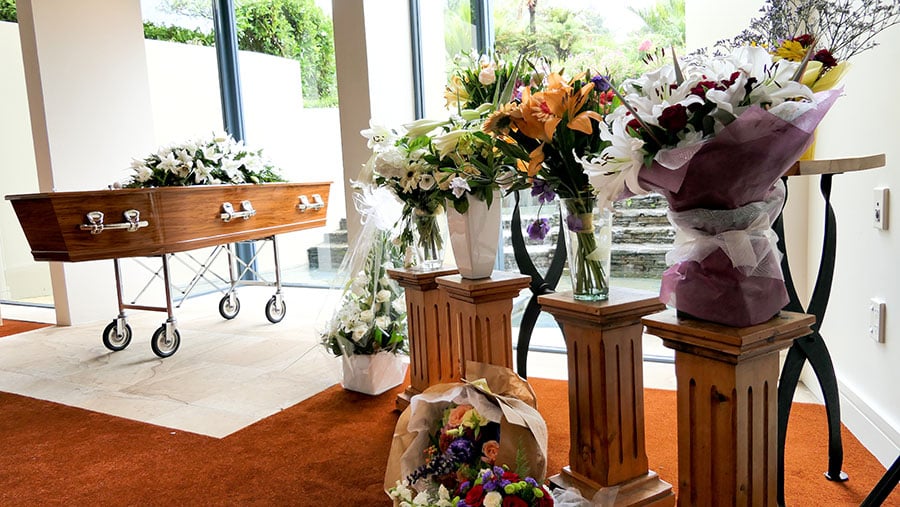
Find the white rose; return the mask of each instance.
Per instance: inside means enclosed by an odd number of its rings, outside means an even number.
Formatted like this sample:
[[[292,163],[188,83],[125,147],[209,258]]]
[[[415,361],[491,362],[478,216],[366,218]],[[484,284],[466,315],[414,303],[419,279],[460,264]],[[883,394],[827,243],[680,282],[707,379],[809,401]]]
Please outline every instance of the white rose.
[[[352,333],[352,337],[354,341],[358,341],[362,339],[368,331],[368,326],[364,324],[359,324],[353,329]]]
[[[404,296],[400,296],[391,303],[393,309],[397,314],[402,314],[406,312],[406,304]]]
[[[486,507],[501,507],[503,499],[501,494],[496,491],[491,491],[486,494],[484,498],[483,505]]]
[[[375,298],[377,303],[383,303],[391,300],[392,295],[392,291],[386,289],[382,289],[377,293]]]
[[[493,84],[496,80],[495,67],[494,69],[493,63],[482,68],[478,76],[479,82],[483,85],[487,86]]]
[[[375,317],[374,312],[370,309],[368,309],[361,312],[360,312],[359,316],[360,320],[367,323],[371,323],[374,319]]]
[[[392,322],[389,316],[381,316],[376,318],[375,319],[375,325],[381,329],[385,331],[389,330]]]

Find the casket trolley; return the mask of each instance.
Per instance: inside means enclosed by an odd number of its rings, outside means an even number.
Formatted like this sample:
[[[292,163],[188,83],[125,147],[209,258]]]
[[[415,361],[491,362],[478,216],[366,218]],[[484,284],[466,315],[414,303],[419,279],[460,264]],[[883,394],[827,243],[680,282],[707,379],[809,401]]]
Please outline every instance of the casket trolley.
[[[209,247],[215,247],[205,261],[198,261],[188,254],[194,265],[184,264],[195,271],[193,278],[182,292],[182,301],[201,279],[207,279],[213,260],[222,252],[228,252],[229,279],[215,275],[229,286],[219,304],[219,313],[226,319],[234,318],[241,309],[235,290],[240,285],[275,285],[276,291],[266,304],[266,318],[273,323],[281,322],[286,310],[281,291],[281,277],[276,235],[325,225],[330,183],[269,183],[258,185],[227,185],[126,189],[10,195],[5,197],[12,203],[35,260],[72,262],[113,259],[119,314],[102,332],[102,341],[109,350],[118,351],[127,347],[133,335],[124,310],[165,311],[168,318],[153,334],[150,347],[156,355],[164,358],[174,354],[181,343],[174,315],[170,263],[173,254]],[[162,278],[165,291],[166,307],[124,303],[120,259],[131,257],[160,257],[163,266],[153,276]],[[250,259],[242,259],[235,254],[234,244],[262,240],[272,243],[275,266],[275,282],[243,280],[247,273],[258,275],[254,267],[259,251]]]

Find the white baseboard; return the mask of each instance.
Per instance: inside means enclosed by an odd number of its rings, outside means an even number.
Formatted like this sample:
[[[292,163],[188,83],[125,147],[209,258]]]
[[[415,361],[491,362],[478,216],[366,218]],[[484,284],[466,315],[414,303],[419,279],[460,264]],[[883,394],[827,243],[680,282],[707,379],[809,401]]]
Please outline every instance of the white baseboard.
[[[871,454],[886,468],[890,467],[900,454],[900,432],[886,421],[849,386],[838,379],[838,386],[840,397],[841,421]],[[821,390],[811,368],[807,365],[804,369],[801,379],[820,401],[824,402]]]

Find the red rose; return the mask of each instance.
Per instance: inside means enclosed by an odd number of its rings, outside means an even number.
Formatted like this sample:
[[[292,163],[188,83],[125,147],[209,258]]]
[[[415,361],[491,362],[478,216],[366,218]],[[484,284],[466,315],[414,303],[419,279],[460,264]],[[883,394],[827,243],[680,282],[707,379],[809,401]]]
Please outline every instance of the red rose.
[[[502,476],[502,479],[507,480],[511,482],[518,482],[521,480],[520,479],[519,475],[515,473],[508,470],[505,470]]]
[[[466,495],[465,500],[466,504],[472,507],[481,507],[483,504],[483,500],[485,495],[482,485],[475,485]]]
[[[516,496],[508,496],[503,499],[502,507],[529,507],[528,503],[522,499]]]
[[[683,104],[675,104],[663,110],[658,120],[660,126],[670,133],[676,133],[683,129],[687,124],[688,119],[687,110]]]

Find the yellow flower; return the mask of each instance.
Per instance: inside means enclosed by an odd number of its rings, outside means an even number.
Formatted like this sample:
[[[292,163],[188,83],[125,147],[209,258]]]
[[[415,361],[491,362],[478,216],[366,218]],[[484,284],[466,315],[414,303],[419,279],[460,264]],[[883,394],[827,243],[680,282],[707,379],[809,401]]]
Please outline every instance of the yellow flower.
[[[807,52],[807,48],[804,48],[800,42],[792,40],[786,40],[775,50],[774,55],[791,61],[798,62],[802,61]]]

